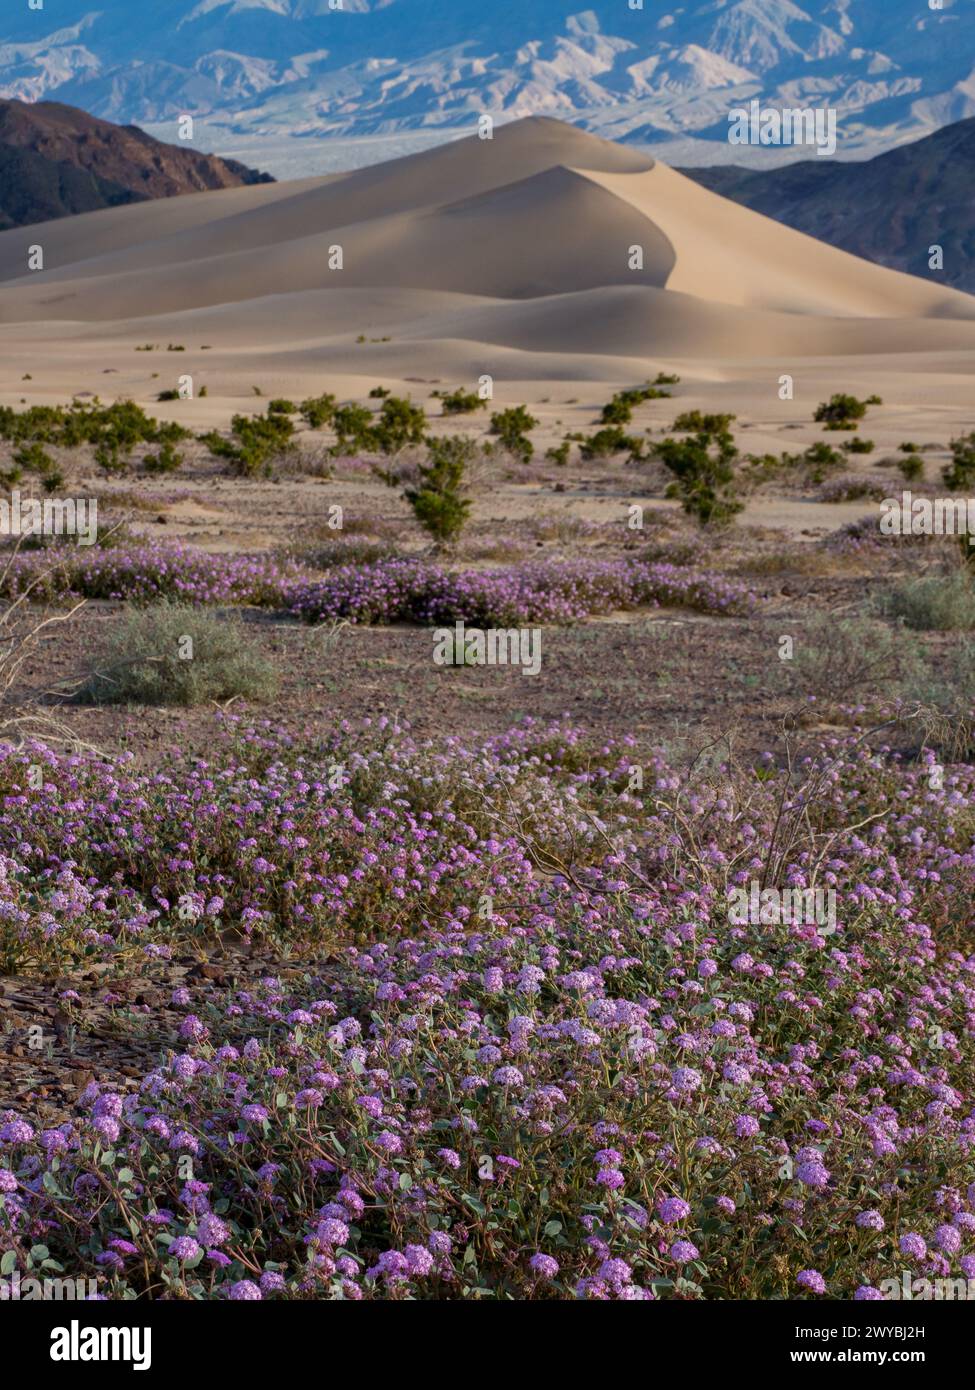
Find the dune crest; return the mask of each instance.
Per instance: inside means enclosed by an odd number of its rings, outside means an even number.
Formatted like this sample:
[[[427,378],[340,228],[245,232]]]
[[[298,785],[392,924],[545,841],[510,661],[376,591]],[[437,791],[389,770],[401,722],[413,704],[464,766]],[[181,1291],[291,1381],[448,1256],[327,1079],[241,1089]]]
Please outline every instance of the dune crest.
[[[345,175],[202,194],[166,203],[117,208],[0,235],[0,321],[35,334],[52,325],[78,325],[78,340],[114,325],[118,336],[150,334],[176,315],[192,315],[193,328],[225,350],[256,351],[265,343],[285,352],[288,336],[325,361],[353,329],[392,330],[406,362],[410,344],[457,343],[488,343],[516,354],[587,354],[599,358],[650,358],[669,353],[753,360],[774,353],[813,355],[975,348],[975,298],[858,259],[721,198],[657,162],[554,120],[531,118],[498,128],[493,140],[468,139]],[[44,246],[44,272],[26,271],[28,245]]]

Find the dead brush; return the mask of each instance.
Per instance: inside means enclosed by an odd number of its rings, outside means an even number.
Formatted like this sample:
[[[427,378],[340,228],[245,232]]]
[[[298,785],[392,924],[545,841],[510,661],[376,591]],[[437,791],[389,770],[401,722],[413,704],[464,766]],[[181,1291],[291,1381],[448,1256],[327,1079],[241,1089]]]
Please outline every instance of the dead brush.
[[[85,600],[79,600],[66,611],[55,611],[49,603],[38,613],[31,602],[63,563],[56,560],[42,570],[13,598],[0,604],[0,740],[18,747],[32,739],[55,745],[78,747],[80,742],[71,728],[51,712],[17,703],[12,696],[24,665],[34,657],[40,644],[59,626],[68,622],[85,606]],[[21,537],[7,555],[0,576],[0,592],[7,592],[11,570],[21,547]]]

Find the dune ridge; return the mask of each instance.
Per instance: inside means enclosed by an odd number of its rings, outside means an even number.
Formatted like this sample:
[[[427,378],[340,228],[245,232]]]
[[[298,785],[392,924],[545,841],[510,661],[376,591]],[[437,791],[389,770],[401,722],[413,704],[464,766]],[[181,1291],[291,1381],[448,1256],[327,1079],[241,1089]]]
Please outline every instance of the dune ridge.
[[[57,324],[73,344],[191,331],[226,354],[299,354],[340,371],[352,334],[383,339],[381,358],[390,375],[406,375],[416,354],[449,374],[490,347],[515,376],[541,376],[533,359],[586,358],[585,376],[612,375],[620,363],[676,356],[748,361],[779,355],[808,357],[975,350],[975,298],[856,258],[717,196],[660,163],[545,117],[504,125],[490,142],[476,137],[349,174],[201,194],[157,204],[123,207],[0,234],[0,322],[27,342],[47,337]],[[30,243],[44,247],[44,272],[25,270]],[[341,246],[342,269],[329,265]]]

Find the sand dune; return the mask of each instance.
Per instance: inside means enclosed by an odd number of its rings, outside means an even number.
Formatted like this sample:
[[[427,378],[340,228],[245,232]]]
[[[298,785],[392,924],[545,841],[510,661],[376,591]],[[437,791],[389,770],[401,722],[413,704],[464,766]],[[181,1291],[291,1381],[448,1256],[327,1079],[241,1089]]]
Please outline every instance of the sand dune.
[[[110,210],[0,234],[0,320],[22,344],[58,341],[75,347],[82,372],[87,345],[179,337],[204,342],[252,373],[254,356],[269,355],[352,375],[362,368],[351,347],[361,335],[384,340],[370,359],[405,377],[414,359],[452,379],[488,360],[521,378],[564,375],[611,379],[621,368],[666,357],[733,362],[931,352],[975,353],[975,298],[856,259],[721,198],[646,157],[545,118],[502,126],[492,141],[466,140],[346,175],[223,191]],[[27,246],[44,246],[44,272],[25,272]],[[342,269],[329,266],[333,247],[342,247]]]

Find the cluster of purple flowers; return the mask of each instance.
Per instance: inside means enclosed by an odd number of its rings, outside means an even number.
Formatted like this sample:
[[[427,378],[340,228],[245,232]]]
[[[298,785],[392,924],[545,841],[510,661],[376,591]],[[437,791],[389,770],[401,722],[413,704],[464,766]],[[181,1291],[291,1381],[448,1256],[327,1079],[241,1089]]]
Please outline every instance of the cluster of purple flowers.
[[[344,618],[357,623],[408,622],[435,626],[462,620],[471,625],[504,627],[530,623],[568,623],[599,613],[666,604],[725,614],[747,614],[757,601],[743,584],[720,575],[703,573],[670,564],[646,564],[636,560],[601,560],[592,558],[528,563],[488,570],[454,571],[418,560],[398,558],[366,566],[336,568],[326,579],[297,586],[290,611],[310,622]]]
[[[508,626],[526,623],[566,623],[608,611],[669,604],[719,614],[745,615],[756,607],[757,597],[736,579],[668,564],[591,558],[525,563],[490,569],[453,570],[412,557],[375,558],[384,548],[352,536],[331,543],[319,558],[329,571],[324,578],[311,579],[295,559],[268,554],[245,555],[206,552],[183,543],[146,542],[105,548],[67,547],[23,552],[13,557],[5,574],[4,596],[15,597],[30,586],[33,598],[48,599],[70,594],[99,599],[147,601],[166,598],[197,604],[250,604],[287,610],[310,623],[341,618],[357,623],[409,622],[432,626],[462,620],[471,625]],[[356,562],[340,564],[345,550]]]
[[[832,777],[817,812],[838,827],[883,809],[868,831],[836,839],[822,867],[841,905],[832,935],[799,923],[729,924],[724,884],[730,860],[745,881],[759,872],[782,800],[777,773],[755,780],[747,817],[721,777],[686,786],[660,756],[648,762],[646,799],[629,789],[633,747],[589,746],[577,729],[528,724],[479,745],[418,743],[390,724],[340,732],[317,753],[299,752],[273,730],[234,725],[225,751],[148,774],[34,748],[4,756],[0,846],[0,935],[5,951],[62,938],[82,950],[131,938],[151,954],[179,939],[181,898],[222,928],[280,932],[295,950],[328,939],[326,963],[231,992],[187,981],[171,997],[183,1014],[178,1050],[126,1093],[91,1085],[73,1117],[40,1132],[29,1114],[0,1113],[0,1238],[24,1260],[41,1243],[62,1266],[93,1273],[112,1296],[170,1286],[200,1297],[560,1297],[631,1300],[667,1297],[868,1297],[904,1267],[923,1277],[975,1277],[975,1097],[975,956],[940,940],[975,900],[975,851],[965,812],[975,791],[972,768],[949,769],[937,791],[923,773],[850,742],[842,776]],[[505,805],[553,855],[575,854],[571,877],[538,876],[525,844],[493,806]],[[786,875],[801,885],[820,851],[797,842]],[[697,852],[691,859],[666,799],[676,794]],[[25,770],[42,759],[43,786],[29,790]],[[582,808],[613,829],[609,847]]]
[[[211,553],[184,543],[145,542],[105,547],[62,546],[55,550],[25,550],[12,557],[5,571],[4,597],[15,597],[30,586],[32,599],[49,599],[71,594],[87,598],[144,601],[168,598],[194,604],[251,604],[276,607],[285,605],[290,588],[303,573],[293,561],[267,554]]]

